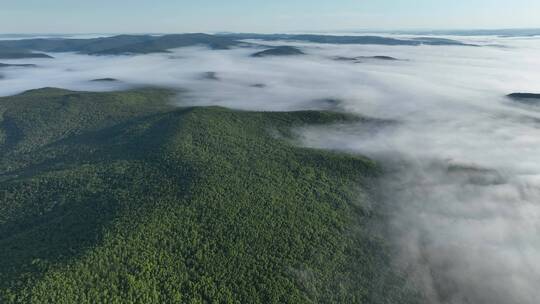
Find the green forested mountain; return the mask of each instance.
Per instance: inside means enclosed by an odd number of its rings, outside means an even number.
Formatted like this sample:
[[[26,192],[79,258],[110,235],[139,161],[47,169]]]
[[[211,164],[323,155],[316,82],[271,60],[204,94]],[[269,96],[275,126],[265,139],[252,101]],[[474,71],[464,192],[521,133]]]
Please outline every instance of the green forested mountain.
[[[322,124],[357,119],[346,115],[327,112],[262,113],[233,111],[217,107],[197,108],[177,108],[166,104],[172,92],[160,89],[144,89],[122,92],[100,93],[78,92],[47,88],[0,99],[0,303],[413,303],[417,297],[390,268],[386,245],[369,229],[377,214],[369,195],[370,181],[380,173],[375,163],[361,157],[297,147],[291,141],[291,128],[308,124]]]

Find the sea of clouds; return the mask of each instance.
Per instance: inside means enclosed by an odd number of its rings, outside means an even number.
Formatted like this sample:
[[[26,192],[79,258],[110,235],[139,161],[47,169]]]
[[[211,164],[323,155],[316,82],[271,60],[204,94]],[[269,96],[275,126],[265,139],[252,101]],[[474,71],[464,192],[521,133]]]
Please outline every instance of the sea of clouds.
[[[394,121],[372,129],[362,125],[308,127],[297,130],[299,140],[303,145],[363,154],[380,161],[387,173],[381,181],[382,198],[388,218],[385,229],[396,248],[395,264],[418,285],[431,303],[513,303],[534,304],[540,299],[540,156],[540,106],[518,104],[504,96],[513,92],[540,92],[540,38],[459,37],[480,46],[366,46],[271,42],[263,44],[295,45],[306,52],[305,56],[250,58],[255,49],[210,50],[200,47],[176,49],[168,53],[131,56],[89,56],[70,53],[53,53],[54,59],[0,60],[4,63],[34,63],[36,68],[9,67],[0,69],[0,97],[42,87],[59,87],[76,90],[103,91],[151,85],[182,89],[174,102],[180,106],[218,105],[245,110],[285,111],[311,109],[331,109]],[[352,57],[378,55],[391,56],[401,60],[395,61],[361,59],[359,63],[335,60],[336,56]],[[116,78],[119,82],[91,82],[99,78]]]

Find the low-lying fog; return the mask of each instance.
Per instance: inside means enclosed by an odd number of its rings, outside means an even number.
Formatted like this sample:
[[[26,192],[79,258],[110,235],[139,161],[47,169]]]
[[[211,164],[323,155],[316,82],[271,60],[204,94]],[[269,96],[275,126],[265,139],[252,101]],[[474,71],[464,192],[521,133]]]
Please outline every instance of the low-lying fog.
[[[383,198],[390,220],[387,230],[396,246],[396,264],[419,285],[432,303],[538,303],[540,280],[540,106],[520,105],[504,97],[511,92],[540,92],[540,38],[513,38],[475,37],[473,42],[485,45],[481,47],[441,46],[364,46],[294,43],[308,54],[304,56],[253,58],[248,56],[257,50],[247,48],[219,51],[196,48],[176,49],[172,53],[135,56],[88,56],[73,54],[52,54],[56,59],[0,60],[4,63],[35,63],[38,67],[0,67],[0,95],[4,96],[39,87],[52,86],[80,90],[110,90],[140,85],[156,85],[185,89],[176,102],[180,105],[221,105],[240,109],[265,110],[331,109],[397,121],[383,126],[338,126],[305,128],[297,131],[304,145],[362,153],[380,161],[389,171],[380,186],[385,189]],[[359,58],[357,63],[351,60],[336,60],[335,57],[380,56],[394,56],[398,61]],[[118,82],[91,82],[100,78],[116,78]]]

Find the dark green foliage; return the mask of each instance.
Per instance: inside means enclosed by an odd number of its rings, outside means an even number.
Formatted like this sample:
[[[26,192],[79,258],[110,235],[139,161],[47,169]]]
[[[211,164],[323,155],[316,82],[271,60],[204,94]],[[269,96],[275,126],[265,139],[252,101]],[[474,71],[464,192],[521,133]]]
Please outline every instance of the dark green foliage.
[[[378,174],[377,166],[366,158],[296,147],[291,143],[291,128],[308,124],[323,124],[354,119],[350,116],[328,112],[260,113],[232,111],[217,107],[199,108],[173,108],[166,103],[172,92],[154,89],[107,93],[74,92],[57,89],[40,89],[0,99],[0,173],[0,303],[409,303],[416,299],[404,282],[390,270],[386,247],[369,228],[376,216],[367,191],[371,179]]]

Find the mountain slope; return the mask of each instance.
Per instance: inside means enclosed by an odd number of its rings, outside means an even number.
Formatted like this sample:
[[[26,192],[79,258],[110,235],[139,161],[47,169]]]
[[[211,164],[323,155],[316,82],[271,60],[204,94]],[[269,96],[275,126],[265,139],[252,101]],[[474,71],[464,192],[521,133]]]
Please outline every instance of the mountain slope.
[[[172,92],[156,89],[106,93],[75,92],[49,88],[31,91],[12,97],[0,98],[0,173],[0,303],[365,303],[414,303],[415,296],[401,279],[391,271],[384,243],[369,230],[370,222],[377,219],[369,198],[369,181],[379,173],[376,165],[365,158],[296,147],[290,143],[291,128],[308,124],[324,124],[359,119],[350,116],[328,112],[261,113],[232,111],[221,108],[174,108],[166,103]]]

